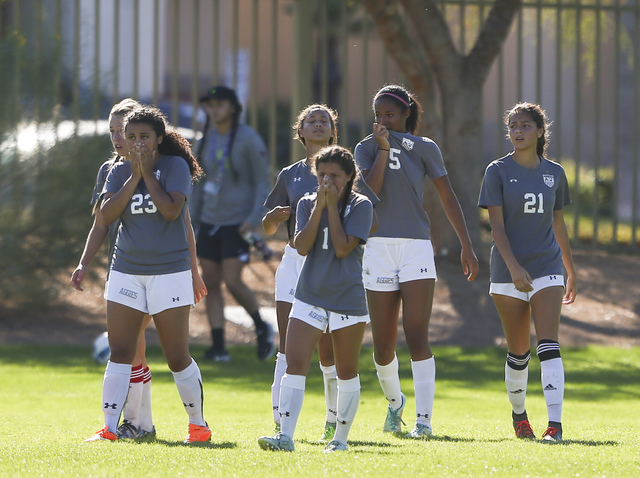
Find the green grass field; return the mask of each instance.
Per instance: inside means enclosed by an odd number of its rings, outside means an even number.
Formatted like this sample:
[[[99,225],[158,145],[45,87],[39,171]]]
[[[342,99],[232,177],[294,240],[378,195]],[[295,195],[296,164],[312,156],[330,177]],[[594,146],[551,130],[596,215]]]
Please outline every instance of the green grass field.
[[[503,379],[505,351],[497,348],[481,349],[435,348],[438,373],[433,423],[435,439],[414,441],[383,434],[381,430],[387,408],[373,368],[370,349],[364,349],[361,360],[362,399],[350,437],[350,452],[325,455],[317,441],[324,423],[324,401],[320,371],[314,366],[308,377],[306,399],[295,436],[296,450],[293,454],[262,451],[257,444],[257,437],[273,432],[270,401],[273,362],[261,363],[254,358],[254,347],[231,348],[233,362],[224,365],[199,361],[205,386],[205,416],[214,432],[211,444],[196,446],[182,445],[187,429],[187,418],[171,376],[158,348],[150,348],[148,357],[153,373],[152,401],[158,440],[152,443],[118,442],[81,443],[102,426],[101,391],[103,367],[92,362],[89,347],[54,347],[33,345],[0,347],[0,476],[167,476],[249,476],[253,477],[404,476],[640,476],[640,350],[593,347],[563,350],[567,381],[563,419],[565,443],[557,445],[515,439]],[[536,359],[532,361],[527,409],[534,430],[540,436],[546,427],[546,411],[539,381],[539,367]],[[406,351],[399,351],[403,387],[408,399],[404,420],[411,426],[414,406],[409,359]],[[193,346],[193,357],[199,357],[204,349]]]

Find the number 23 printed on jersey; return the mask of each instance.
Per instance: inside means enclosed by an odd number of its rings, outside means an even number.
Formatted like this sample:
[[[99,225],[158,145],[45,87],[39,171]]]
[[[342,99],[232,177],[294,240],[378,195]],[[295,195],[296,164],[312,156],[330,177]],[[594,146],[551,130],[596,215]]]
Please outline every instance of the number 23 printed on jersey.
[[[131,214],[140,214],[147,213],[152,214],[157,212],[157,208],[151,199],[150,194],[144,195],[139,193],[133,195],[130,204],[131,210]]]

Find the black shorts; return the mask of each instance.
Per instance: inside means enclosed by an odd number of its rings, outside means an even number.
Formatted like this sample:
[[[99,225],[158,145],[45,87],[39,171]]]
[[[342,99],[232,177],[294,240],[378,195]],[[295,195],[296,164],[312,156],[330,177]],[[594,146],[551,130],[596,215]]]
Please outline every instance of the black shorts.
[[[196,244],[196,251],[198,257],[210,260],[219,263],[225,259],[236,258],[245,263],[249,263],[250,251],[250,246],[241,236],[238,231],[239,225],[217,226],[201,223],[198,234]]]

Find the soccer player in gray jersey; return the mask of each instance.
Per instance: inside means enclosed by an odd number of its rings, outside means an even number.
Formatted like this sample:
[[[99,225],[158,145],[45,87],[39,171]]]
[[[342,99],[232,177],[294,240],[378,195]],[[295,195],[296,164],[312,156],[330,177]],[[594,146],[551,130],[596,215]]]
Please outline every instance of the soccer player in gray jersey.
[[[99,169],[90,204],[94,207],[94,221],[86,240],[85,247],[78,265],[72,274],[71,283],[76,290],[83,291],[82,284],[89,266],[108,237],[107,272],[110,268],[114,250],[119,221],[107,226],[98,212],[100,197],[109,172],[116,164],[124,160],[126,145],[123,134],[122,126],[125,115],[142,105],[129,97],[113,105],[109,115],[109,132],[114,151],[113,157],[103,163]],[[150,439],[155,437],[156,432],[152,417],[151,400],[151,387],[152,375],[146,359],[146,346],[145,333],[141,332],[138,341],[136,355],[132,363],[132,370],[127,400],[122,411],[123,419],[116,432],[118,438]],[[189,241],[194,289],[194,302],[199,302],[206,294],[206,288],[199,273],[195,256],[195,239],[190,219],[187,214],[186,219]],[[141,331],[145,329],[151,320],[151,316],[145,315]]]
[[[357,410],[360,396],[360,382],[358,372],[358,360],[365,327],[369,321],[365,293],[362,281],[362,245],[369,235],[373,218],[373,207],[369,198],[352,191],[358,172],[353,156],[347,149],[337,146],[329,146],[319,151],[314,159],[319,184],[317,193],[300,199],[297,209],[297,221],[294,244],[299,253],[306,257],[297,285],[287,331],[287,369],[282,379],[279,408],[281,419],[281,431],[272,436],[259,437],[258,443],[264,449],[294,451],[293,437],[303,402],[306,378],[314,350],[324,331],[328,329],[331,333],[337,371],[337,424],[335,434],[325,448],[325,453],[347,450],[348,434]]]
[[[197,230],[197,252],[208,293],[205,301],[208,320],[211,328],[212,347],[206,351],[205,358],[221,362],[230,361],[230,356],[225,346],[224,333],[224,300],[221,287],[223,281],[236,301],[243,307],[253,320],[257,336],[257,355],[260,360],[268,360],[275,352],[273,327],[262,319],[255,295],[242,279],[242,272],[250,257],[249,244],[244,238],[258,228],[265,211],[263,204],[268,193],[270,176],[266,146],[258,134],[247,125],[240,122],[242,107],[234,90],[223,86],[217,86],[210,89],[201,99],[200,103],[207,115],[203,139],[195,145],[196,155],[206,174],[202,187],[196,186],[191,204],[191,215]]]
[[[505,122],[514,150],[506,156],[490,163],[486,169],[478,203],[480,207],[488,209],[494,244],[491,250],[490,276],[491,280],[490,291],[501,320],[507,343],[508,350],[505,368],[505,382],[512,409],[513,424],[517,438],[536,439],[525,409],[531,341],[530,324],[532,316],[538,341],[537,354],[541,364],[541,379],[548,415],[548,427],[542,436],[545,441],[562,442],[561,418],[565,383],[564,370],[558,339],[562,304],[573,304],[577,293],[576,277],[567,230],[563,215],[563,207],[570,203],[569,190],[564,170],[561,166],[545,157],[549,128],[545,113],[538,104],[519,103],[506,113]]]
[[[202,173],[191,151],[188,141],[167,125],[165,118],[157,108],[141,107],[129,113],[124,119],[127,159],[114,165],[110,171],[101,197],[100,210],[104,223],[108,225],[120,220],[113,261],[105,289],[107,304],[107,323],[111,356],[106,368],[103,383],[103,408],[105,426],[86,441],[117,440],[115,432],[128,391],[133,361],[142,323],[146,314],[153,316],[163,351],[189,418],[188,443],[210,440],[211,432],[203,416],[203,397],[202,380],[199,368],[189,353],[189,311],[194,302],[187,224],[187,202],[192,190],[192,180]]]
[[[276,431],[280,430],[279,402],[280,398],[280,383],[287,367],[286,350],[286,332],[297,281],[305,258],[297,252],[293,243],[296,223],[296,206],[301,198],[315,193],[318,188],[318,180],[312,169],[312,158],[321,148],[336,143],[338,114],[326,105],[314,104],[303,109],[298,115],[296,123],[293,125],[294,135],[306,148],[306,157],[283,169],[279,174],[275,184],[264,204],[269,210],[263,218],[262,222],[265,233],[269,235],[274,234],[282,223],[286,224],[289,240],[285,247],[282,259],[275,276],[275,297],[280,349],[276,356],[273,383],[271,387],[272,407]],[[329,442],[335,433],[336,424],[337,376],[330,333],[324,333],[318,344],[318,351],[324,384],[326,411],[325,427],[319,442]]]
[[[395,353],[400,303],[403,307],[403,327],[411,359],[416,405],[416,425],[406,436],[410,438],[428,437],[432,435],[431,421],[435,389],[435,361],[429,345],[428,334],[436,277],[434,253],[430,238],[430,222],[422,203],[426,176],[432,180],[448,218],[462,245],[461,260],[464,272],[472,281],[478,273],[478,261],[474,252],[460,205],[451,187],[440,150],[433,140],[413,135],[418,130],[421,108],[416,98],[400,85],[386,85],[374,96],[373,107],[376,121],[373,125],[373,133],[358,144],[355,151],[356,160],[367,183],[380,199],[376,209],[380,228],[369,240],[365,249],[363,265],[363,275],[369,307],[374,347],[374,360],[380,384],[388,403],[387,415],[383,428],[385,432],[402,433],[402,413],[407,401],[401,390],[398,359]]]

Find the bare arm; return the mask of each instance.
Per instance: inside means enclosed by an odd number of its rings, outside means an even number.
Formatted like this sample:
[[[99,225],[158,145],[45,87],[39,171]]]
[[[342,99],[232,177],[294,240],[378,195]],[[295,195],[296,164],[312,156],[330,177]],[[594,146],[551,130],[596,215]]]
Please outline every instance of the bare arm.
[[[132,174],[126,181],[121,189],[114,193],[105,193],[102,198],[100,208],[100,213],[105,224],[108,225],[113,224],[124,212],[128,206],[140,180],[140,176],[138,175]]]
[[[341,258],[348,256],[351,251],[361,242],[360,238],[351,235],[347,235],[341,222],[339,212],[337,208],[328,208],[329,228],[329,232],[334,249],[335,249],[336,257]]]
[[[83,291],[81,284],[86,275],[88,267],[101,247],[108,234],[108,227],[104,222],[100,214],[96,213],[93,224],[88,234],[83,252],[78,265],[72,274],[70,282],[73,287],[79,291]]]
[[[376,195],[379,195],[383,184],[385,169],[388,161],[390,145],[388,141],[389,132],[388,132],[387,128],[374,122],[373,127],[373,135],[380,149],[377,151],[375,160],[370,170],[362,170],[362,175],[368,185]]]
[[[533,281],[528,272],[519,264],[512,251],[504,226],[503,206],[489,206],[488,209],[492,234],[494,242],[507,266],[511,275],[512,281],[517,290],[524,292],[529,292],[533,290],[531,285]]]
[[[578,292],[577,285],[577,280],[576,273],[571,250],[569,238],[562,210],[554,210],[553,227],[556,240],[562,252],[562,257],[564,266],[567,273],[567,283],[565,289],[565,294],[563,300],[563,304],[570,304],[574,302]]]
[[[196,243],[194,231],[192,225],[189,211],[188,210],[185,219],[187,229],[189,245],[190,257],[194,294],[194,299],[196,304],[206,296],[208,292],[205,284],[199,272],[196,250]]]
[[[262,220],[262,225],[264,230],[267,235],[271,235],[275,233],[278,229],[280,224],[288,220],[291,215],[291,208],[288,206],[276,206],[268,212],[265,215]]]
[[[433,183],[438,193],[441,202],[448,219],[455,231],[461,244],[461,261],[464,273],[469,281],[474,280],[478,273],[479,267],[478,259],[475,254],[467,228],[463,212],[458,200],[451,186],[448,175],[443,176],[435,179]]]
[[[137,147],[131,155],[132,159],[132,169],[135,169],[137,163],[148,191],[154,204],[162,216],[168,221],[172,221],[178,218],[187,199],[183,193],[176,191],[165,191],[162,187],[153,171],[153,166],[156,160],[156,152],[151,152],[145,147]]]

